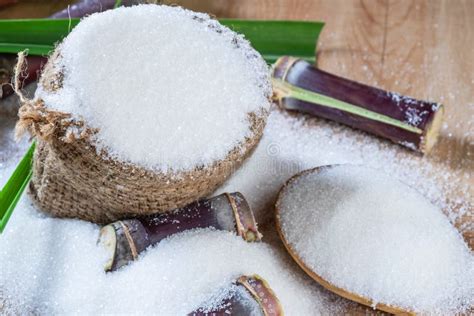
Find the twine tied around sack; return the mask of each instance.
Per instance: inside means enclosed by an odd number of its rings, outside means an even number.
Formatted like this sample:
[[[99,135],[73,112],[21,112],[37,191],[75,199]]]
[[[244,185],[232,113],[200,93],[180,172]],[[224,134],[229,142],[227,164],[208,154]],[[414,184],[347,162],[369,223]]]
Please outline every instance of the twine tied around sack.
[[[45,141],[50,141],[54,138],[58,138],[67,143],[70,143],[78,139],[88,139],[97,132],[97,129],[87,128],[82,120],[76,120],[71,117],[71,114],[46,108],[43,100],[39,98],[28,99],[21,90],[22,82],[22,78],[27,71],[27,50],[18,53],[18,60],[14,68],[13,89],[18,97],[21,105],[18,114],[19,118],[15,127],[15,136],[18,140],[28,131],[30,136],[39,138]],[[81,132],[77,133],[72,133],[72,126]]]

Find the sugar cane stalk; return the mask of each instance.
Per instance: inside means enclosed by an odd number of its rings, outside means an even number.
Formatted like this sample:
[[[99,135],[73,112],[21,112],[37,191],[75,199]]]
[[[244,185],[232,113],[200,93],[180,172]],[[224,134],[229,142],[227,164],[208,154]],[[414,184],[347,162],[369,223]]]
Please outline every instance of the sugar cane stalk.
[[[418,100],[365,85],[327,73],[300,59],[286,56],[278,59],[273,68],[272,79],[274,90],[274,99],[281,107],[287,110],[303,112],[351,126],[387,139],[422,153],[428,153],[435,144],[439,134],[444,110],[442,104]]]
[[[113,271],[137,259],[138,255],[148,247],[157,243],[171,235],[191,229],[212,227],[221,230],[234,231],[245,240],[251,242],[260,241],[261,237],[253,213],[245,199],[239,192],[234,193],[225,193],[210,199],[198,201],[176,210],[166,213],[158,213],[150,216],[118,221],[105,226],[101,229],[99,243],[108,251],[109,258],[105,266],[105,271]]]

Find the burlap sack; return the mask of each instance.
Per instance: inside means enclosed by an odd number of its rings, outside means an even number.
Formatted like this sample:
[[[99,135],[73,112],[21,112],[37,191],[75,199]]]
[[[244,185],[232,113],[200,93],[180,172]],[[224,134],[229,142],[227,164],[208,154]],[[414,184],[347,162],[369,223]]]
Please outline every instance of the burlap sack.
[[[37,145],[34,156],[33,175],[29,188],[29,192],[41,210],[59,217],[78,218],[98,223],[105,223],[132,216],[165,211],[183,206],[195,200],[208,195],[227,179],[249,154],[261,138],[268,113],[251,113],[250,117],[252,137],[246,139],[229,153],[225,159],[217,161],[210,166],[176,174],[165,174],[144,169],[138,166],[114,160],[108,157],[107,152],[98,153],[90,138],[98,131],[88,127],[86,122],[73,120],[70,114],[56,111],[47,108],[42,100],[27,100],[23,98],[23,104],[19,111],[18,132],[28,131],[36,139]],[[62,74],[60,69],[55,69],[54,59],[61,57],[57,51],[45,67],[39,83],[45,90],[53,91],[62,88]],[[79,135],[70,132],[71,127],[81,131]]]

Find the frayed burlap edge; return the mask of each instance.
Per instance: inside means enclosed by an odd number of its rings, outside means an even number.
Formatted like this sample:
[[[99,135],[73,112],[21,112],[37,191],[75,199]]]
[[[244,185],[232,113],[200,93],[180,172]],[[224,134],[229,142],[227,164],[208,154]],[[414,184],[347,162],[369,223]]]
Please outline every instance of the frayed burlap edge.
[[[15,93],[18,95],[21,106],[18,113],[19,119],[15,127],[16,138],[20,138],[27,132],[32,136],[47,141],[60,136],[66,141],[70,142],[74,141],[74,135],[67,133],[64,135],[59,135],[62,130],[71,130],[70,128],[74,127],[82,131],[78,138],[86,139],[91,137],[97,130],[85,127],[85,123],[81,121],[72,120],[70,114],[58,111],[47,109],[42,99],[27,99],[21,91],[21,85],[20,78],[27,68],[26,61],[26,53],[21,51],[18,55],[18,61],[15,67],[13,85]],[[48,62],[43,70],[43,74],[40,80],[40,84],[46,91],[54,91],[60,89],[62,82],[62,75],[59,75],[52,62]],[[56,52],[51,56],[51,60],[56,60],[60,55]]]
[[[183,206],[198,199],[209,195],[231,175],[251,152],[261,138],[268,113],[264,111],[249,115],[252,136],[245,139],[229,153],[225,159],[217,161],[210,166],[196,168],[192,171],[168,174],[153,171],[137,166],[111,159],[105,152],[98,153],[92,142],[92,137],[98,131],[88,127],[84,122],[75,120],[69,114],[47,108],[41,99],[29,100],[22,95],[17,84],[16,89],[22,103],[16,130],[19,137],[26,131],[36,138],[37,144],[34,155],[33,174],[28,191],[41,210],[54,216],[69,218],[77,218],[102,224],[124,218],[166,211]],[[41,88],[53,91],[61,86],[62,77],[55,68],[55,60],[60,55],[54,54],[45,67],[40,82]],[[18,71],[23,67],[24,55],[19,54]],[[72,128],[80,132],[72,134]]]

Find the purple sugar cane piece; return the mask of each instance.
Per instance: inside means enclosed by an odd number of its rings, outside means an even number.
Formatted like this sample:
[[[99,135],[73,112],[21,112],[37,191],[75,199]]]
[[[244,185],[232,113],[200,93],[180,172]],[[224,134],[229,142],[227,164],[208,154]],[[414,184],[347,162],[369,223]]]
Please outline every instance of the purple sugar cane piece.
[[[132,261],[137,259],[139,254],[149,247],[174,234],[196,228],[207,228],[211,227],[220,230],[234,231],[245,240],[251,242],[260,241],[261,237],[253,213],[245,199],[239,192],[234,193],[225,193],[210,199],[198,201],[179,209],[168,212],[118,221],[105,226],[101,229],[99,242],[107,251],[109,256],[105,268],[106,272],[116,270]]]
[[[443,106],[437,103],[418,100],[369,86],[327,73],[300,59],[284,56],[277,60],[273,68],[274,99],[282,109],[301,112],[331,120],[350,126],[387,139],[421,153],[428,153],[435,144],[439,134],[444,110]]]
[[[51,15],[50,18],[78,18],[82,17],[98,12],[102,12],[114,8],[116,4],[117,0],[81,0],[70,5],[66,8],[62,10]],[[124,0],[119,4],[122,6],[131,6],[139,3],[139,1]]]

